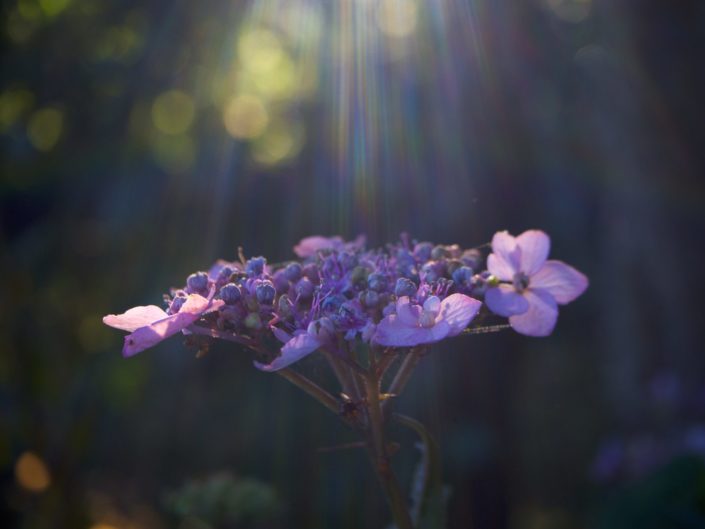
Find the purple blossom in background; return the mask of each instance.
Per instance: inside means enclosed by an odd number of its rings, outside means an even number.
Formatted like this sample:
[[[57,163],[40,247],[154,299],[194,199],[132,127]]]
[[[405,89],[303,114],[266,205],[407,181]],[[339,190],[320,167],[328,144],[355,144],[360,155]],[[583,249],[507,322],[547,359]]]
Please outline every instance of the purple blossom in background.
[[[496,314],[507,317],[512,328],[522,334],[533,336],[548,336],[555,326],[558,314],[557,305],[571,302],[583,293],[588,285],[587,277],[572,267],[560,261],[547,259],[550,248],[550,239],[544,232],[537,230],[528,230],[515,238],[505,231],[496,233],[492,241],[492,253],[488,256],[487,263],[489,272],[499,280],[507,282],[488,289],[485,295],[485,301],[489,309]]]
[[[387,315],[378,325],[376,333],[373,337],[373,341],[385,346],[406,347],[436,342],[448,337],[456,336],[463,331],[478,312],[481,306],[481,302],[462,294],[457,293],[449,296],[442,301],[436,296],[428,297],[423,305],[413,304],[407,296],[400,297],[396,304],[396,314]]]

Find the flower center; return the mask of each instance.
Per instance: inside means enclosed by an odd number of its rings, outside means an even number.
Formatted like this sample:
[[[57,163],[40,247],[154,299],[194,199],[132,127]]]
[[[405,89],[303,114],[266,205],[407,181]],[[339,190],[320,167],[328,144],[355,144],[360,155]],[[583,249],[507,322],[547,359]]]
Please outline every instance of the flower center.
[[[528,288],[529,284],[529,276],[522,272],[519,272],[514,275],[513,280],[513,284],[516,290],[521,293]]]

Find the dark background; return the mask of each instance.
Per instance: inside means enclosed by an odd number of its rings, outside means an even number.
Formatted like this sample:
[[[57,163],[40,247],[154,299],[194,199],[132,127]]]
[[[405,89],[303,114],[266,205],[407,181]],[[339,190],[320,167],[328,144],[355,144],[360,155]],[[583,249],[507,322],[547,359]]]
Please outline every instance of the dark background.
[[[306,234],[366,235],[376,247],[406,231],[420,240],[475,246],[489,241],[496,230],[542,228],[552,236],[552,255],[582,269],[592,280],[586,295],[562,310],[555,333],[543,340],[506,333],[457,338],[426,357],[397,407],[427,423],[442,444],[445,480],[451,486],[449,527],[538,529],[705,527],[705,352],[702,346],[704,190],[705,3],[696,1],[558,0],[484,0],[392,1],[386,19],[375,1],[202,1],[20,0],[2,3],[0,243],[0,493],[4,526],[24,528],[384,527],[389,517],[364,455],[353,450],[320,454],[319,448],[353,440],[344,426],[281,378],[253,370],[249,353],[220,344],[199,360],[175,338],[129,361],[120,357],[122,334],[102,325],[101,316],[161,300],[162,293],[220,257],[235,259],[237,248],[278,262],[292,257],[291,247]],[[222,121],[233,97],[256,97],[245,124],[253,128],[265,113],[270,122],[258,138],[232,138]],[[417,456],[412,436],[393,430],[402,447],[396,466],[407,481]],[[314,377],[325,375],[313,357],[299,367]],[[193,481],[190,500],[168,496]],[[227,493],[211,484],[219,479],[230,485]]]

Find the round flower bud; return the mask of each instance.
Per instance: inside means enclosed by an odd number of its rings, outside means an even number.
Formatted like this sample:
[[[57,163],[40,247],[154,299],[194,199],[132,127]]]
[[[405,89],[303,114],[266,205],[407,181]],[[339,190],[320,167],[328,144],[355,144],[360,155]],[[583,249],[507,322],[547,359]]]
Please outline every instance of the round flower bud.
[[[403,277],[398,279],[396,283],[394,292],[397,297],[406,296],[414,296],[417,291],[417,287],[415,283],[407,278]]]
[[[331,313],[337,311],[343,303],[347,301],[345,297],[341,295],[336,294],[327,297],[322,301],[321,307],[322,311]]]
[[[368,276],[367,282],[368,288],[375,291],[380,292],[384,291],[388,285],[388,281],[386,276],[378,272],[374,272]]]
[[[469,249],[464,252],[460,258],[461,261],[467,266],[474,270],[479,270],[481,267],[483,259],[482,254],[479,250],[475,249]]]
[[[288,295],[284,294],[279,297],[278,303],[278,312],[279,316],[283,319],[289,318],[292,314],[293,304]]]
[[[207,291],[208,287],[208,281],[209,281],[207,273],[203,272],[197,272],[188,276],[187,281],[187,288],[190,293],[202,293]]]
[[[239,286],[234,283],[228,283],[222,287],[219,294],[221,299],[228,305],[233,305],[237,303],[242,297],[242,293]]]
[[[452,274],[452,278],[454,282],[458,285],[463,287],[470,286],[471,281],[473,276],[473,271],[470,267],[466,266],[461,266],[455,270]]]
[[[301,265],[297,262],[293,262],[288,264],[284,270],[284,274],[287,279],[292,282],[296,282],[301,278],[303,270]]]
[[[302,299],[309,299],[312,297],[315,287],[311,281],[308,278],[304,277],[296,284],[296,294]]]
[[[379,303],[380,299],[380,295],[376,291],[370,290],[365,290],[361,295],[361,303],[368,308],[372,308],[376,307]]]
[[[302,274],[315,284],[319,284],[319,272],[317,267],[315,263],[310,263],[303,267]]]
[[[351,283],[356,286],[363,288],[366,284],[369,273],[369,269],[362,266],[358,266],[353,269],[351,276]]]
[[[423,262],[428,261],[431,257],[431,253],[433,249],[433,245],[429,242],[422,242],[416,244],[414,248],[414,257],[418,260]]]
[[[437,245],[432,249],[431,254],[431,259],[437,260],[449,257],[450,255],[449,251],[445,247],[441,245]]]
[[[284,293],[288,292],[290,285],[290,283],[285,274],[283,270],[278,270],[274,275],[272,279],[277,292]]]
[[[169,314],[177,314],[185,302],[187,298],[182,296],[176,296],[171,302],[168,310]]]
[[[429,261],[422,266],[421,273],[421,277],[423,277],[425,281],[429,283],[434,282],[445,276],[445,271],[446,271],[444,263],[440,261]]]
[[[252,277],[261,275],[264,271],[264,268],[266,264],[266,258],[259,256],[261,257],[254,257],[247,261],[246,268],[246,273]]]
[[[256,295],[257,301],[261,304],[267,305],[271,305],[275,298],[276,294],[276,290],[273,283],[268,280],[264,280],[257,285],[256,290]]]
[[[452,259],[447,261],[446,266],[447,274],[451,276],[452,278],[452,275],[455,271],[456,270],[462,266],[463,266],[463,264],[460,260],[456,259]]]

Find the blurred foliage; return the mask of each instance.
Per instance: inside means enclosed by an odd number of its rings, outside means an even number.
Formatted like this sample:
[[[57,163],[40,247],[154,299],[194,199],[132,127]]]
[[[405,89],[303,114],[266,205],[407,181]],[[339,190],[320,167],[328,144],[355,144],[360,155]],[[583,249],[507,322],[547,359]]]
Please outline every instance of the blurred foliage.
[[[218,474],[202,480],[188,482],[177,490],[167,493],[164,502],[167,509],[181,519],[194,518],[203,522],[208,526],[220,528],[237,527],[242,529],[249,528],[262,527],[262,523],[276,519],[281,509],[281,504],[272,488],[258,480],[236,477],[229,474]]]

